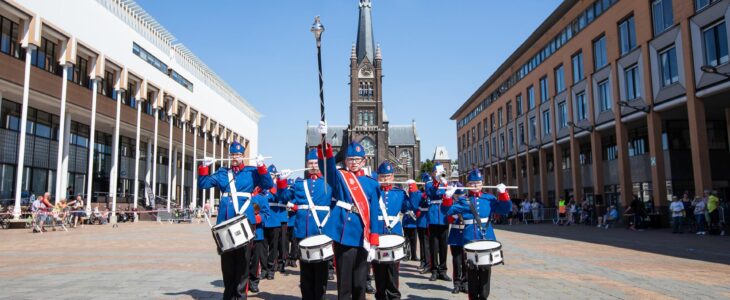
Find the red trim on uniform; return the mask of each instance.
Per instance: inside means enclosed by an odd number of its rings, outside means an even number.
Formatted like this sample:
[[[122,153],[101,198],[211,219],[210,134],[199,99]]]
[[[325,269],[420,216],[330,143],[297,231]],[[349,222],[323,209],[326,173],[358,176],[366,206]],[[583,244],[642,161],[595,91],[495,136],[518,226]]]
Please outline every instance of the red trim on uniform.
[[[378,246],[379,244],[379,235],[376,233],[370,233],[369,237],[369,241],[372,246]]]
[[[453,224],[455,220],[453,216],[449,215],[448,217],[447,215],[447,222],[451,224]]]
[[[508,193],[506,192],[504,193],[498,193],[498,200],[503,201],[509,201],[510,199],[510,197]]]
[[[383,184],[385,185],[381,185],[381,190],[386,191],[390,191],[392,189],[392,185],[390,184]]]
[[[277,179],[277,185],[276,185],[278,189],[283,190],[287,188],[288,187],[288,183],[287,180],[283,179]]]
[[[449,197],[448,197],[444,195],[442,205],[445,206],[452,206],[453,204],[453,198]]]
[[[258,174],[261,175],[266,175],[268,172],[267,168],[263,163],[262,165],[257,167]]]
[[[208,166],[200,165],[198,168],[198,175],[201,176],[209,176],[210,170]]]

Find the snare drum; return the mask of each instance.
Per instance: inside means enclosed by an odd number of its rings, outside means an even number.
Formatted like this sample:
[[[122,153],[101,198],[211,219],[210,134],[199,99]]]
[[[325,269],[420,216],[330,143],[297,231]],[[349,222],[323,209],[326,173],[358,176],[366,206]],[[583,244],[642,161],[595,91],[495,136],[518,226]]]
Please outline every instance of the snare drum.
[[[464,246],[464,249],[468,264],[479,267],[487,267],[502,263],[503,265],[503,257],[501,247],[501,242],[496,241],[479,240],[481,241],[475,241],[468,243]]]
[[[311,236],[300,241],[299,245],[300,251],[300,257],[303,262],[314,263],[331,259],[334,255],[332,239],[325,235],[314,235],[316,236]]]
[[[376,249],[376,257],[373,259],[378,263],[386,263],[384,264],[400,262],[405,256],[405,238],[401,236],[397,235],[389,234],[391,235],[383,235],[379,237],[379,245]]]
[[[213,236],[220,251],[224,253],[241,248],[248,244],[255,236],[251,229],[245,214],[229,219],[211,228]]]

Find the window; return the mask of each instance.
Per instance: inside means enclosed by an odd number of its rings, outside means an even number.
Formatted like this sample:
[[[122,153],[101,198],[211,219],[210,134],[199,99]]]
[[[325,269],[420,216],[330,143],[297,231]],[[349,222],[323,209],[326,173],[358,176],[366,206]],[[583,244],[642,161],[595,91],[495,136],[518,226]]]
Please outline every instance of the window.
[[[509,149],[512,150],[514,149],[514,133],[512,128],[510,128],[509,131],[508,139]]]
[[[628,144],[628,151],[629,157],[637,156],[641,155],[646,154],[648,150],[647,147],[647,137],[645,136],[638,136],[640,137],[635,137],[630,140]]]
[[[361,126],[372,126],[375,124],[374,111],[372,110],[361,110],[363,111],[358,111],[358,125]]]
[[[10,55],[16,58],[21,58],[23,52],[18,42],[19,38],[19,27],[18,23],[16,23],[4,17],[0,16],[0,52]]]
[[[550,122],[550,111],[548,110],[544,110],[542,116],[542,127],[543,135],[548,135],[551,133]]]
[[[40,47],[34,49],[31,54],[31,64],[39,68],[52,73],[56,74],[60,70],[58,61],[55,59],[56,53],[57,45],[45,38],[42,38]]]
[[[673,24],[673,19],[672,0],[654,0],[652,3],[652,14],[654,30],[654,35],[657,35],[663,32]]]
[[[615,138],[614,136],[610,136],[605,138],[604,138],[602,142],[602,158],[604,161],[608,161],[615,160],[618,158],[618,151],[617,146],[615,143]]]
[[[703,9],[711,4],[713,4],[720,1],[721,0],[695,0],[695,10],[698,11]]]
[[[566,170],[571,168],[570,149],[571,148],[565,147],[563,148],[562,149],[562,162],[561,166],[562,170]]]
[[[168,74],[168,66],[156,57],[151,54],[137,44],[133,42],[133,53],[149,63],[150,64],[157,69],[166,74]]]
[[[80,56],[77,59],[77,63],[73,67],[72,76],[68,79],[75,83],[82,86],[87,87],[89,86],[89,82],[88,61]]]
[[[495,129],[495,118],[494,113],[491,113],[490,116],[490,127],[491,129],[489,130],[493,132]]]
[[[525,143],[525,135],[524,124],[522,123],[520,123],[518,127],[518,138],[520,145],[526,144]]]
[[[171,76],[173,80],[177,82],[190,91],[193,92],[193,84],[188,80],[178,73],[176,71],[172,70],[170,76]]]
[[[536,139],[536,120],[534,116],[529,118],[529,131],[530,139],[531,141]]]
[[[528,110],[532,110],[535,106],[534,92],[534,88],[535,87],[531,86],[529,88],[528,86],[527,92]]]
[[[0,112],[0,128],[8,129],[14,131],[19,131],[20,129],[21,105],[18,103],[2,99],[2,104],[0,107],[3,109]]]
[[[581,144],[579,147],[579,159],[580,165],[588,165],[592,164],[592,156],[590,144],[589,143],[587,144]]]
[[[573,79],[573,83],[579,82],[580,81],[584,79],[584,75],[583,60],[582,52],[578,52],[578,53],[572,56]]]
[[[640,86],[639,88],[640,83],[638,73],[638,65],[633,65],[625,70],[625,78],[626,98],[627,100],[636,99],[640,97]]]
[[[489,143],[490,142],[486,141],[484,142],[485,158],[487,161],[490,157],[490,152]]]
[[[507,118],[507,123],[509,124],[512,118],[512,103],[510,100],[507,104],[506,114]]]
[[[504,153],[505,151],[505,137],[504,133],[500,133],[500,153]]]
[[[676,52],[676,48],[673,46],[659,53],[660,62],[662,86],[664,87],[678,82],[678,70]]]
[[[575,104],[576,102],[576,117],[578,121],[581,121],[587,119],[587,109],[588,109],[585,97],[585,92],[580,92],[582,93],[577,94]]]
[[[611,99],[609,93],[609,89],[608,80],[604,80],[604,81],[598,83],[597,92],[597,97],[598,99],[600,112],[609,111],[612,107]]]
[[[522,97],[521,95],[517,95],[516,98],[516,112],[517,116],[521,116],[523,112],[523,108]]]
[[[556,93],[559,93],[565,90],[564,72],[563,65],[560,65],[559,67],[555,69],[555,85]]]
[[[100,92],[104,95],[111,98],[115,95],[113,93],[114,89],[114,84],[115,80],[113,72],[107,71],[105,69],[105,75],[103,79],[99,85]]]
[[[497,151],[497,142],[496,137],[493,137],[492,140],[492,155],[496,155]]]
[[[619,39],[621,55],[628,53],[636,47],[636,35],[634,22],[634,18],[635,17],[631,16],[619,24]]]
[[[728,47],[725,21],[703,30],[703,38],[705,54],[705,65],[717,66],[728,62]]]
[[[601,37],[597,39],[593,42],[594,58],[594,70],[598,70],[607,65],[606,42],[605,36],[601,36]]]
[[[548,99],[548,86],[547,77],[545,76],[540,79],[540,89],[541,103],[546,102]]]
[[[498,124],[499,128],[501,128],[503,124],[503,110],[504,109],[500,108],[498,110]]]
[[[558,125],[560,129],[565,128],[567,127],[568,117],[568,113],[567,109],[566,102],[562,102],[558,104]]]

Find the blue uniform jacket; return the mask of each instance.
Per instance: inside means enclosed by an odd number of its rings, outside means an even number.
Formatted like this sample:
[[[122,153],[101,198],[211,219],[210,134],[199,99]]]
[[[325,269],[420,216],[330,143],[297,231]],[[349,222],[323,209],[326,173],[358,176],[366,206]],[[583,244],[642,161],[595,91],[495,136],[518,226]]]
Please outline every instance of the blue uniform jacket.
[[[314,180],[310,179],[299,180],[295,181],[294,186],[282,191],[279,196],[281,202],[290,203],[299,206],[305,205],[310,206],[305,193],[304,186],[306,184],[310,194],[313,204],[320,207],[315,210],[322,226],[325,226],[325,218],[330,210],[333,189],[325,183],[324,179],[320,177]],[[294,229],[294,237],[301,239],[320,234],[320,231],[316,224],[310,208],[298,208],[295,216]]]
[[[430,225],[448,225],[446,218],[448,214],[446,213],[449,208],[440,204],[445,194],[445,189],[439,189],[438,187],[443,185],[437,181],[426,182],[425,188],[425,192],[429,200],[428,223]]]
[[[399,212],[405,214],[408,209],[409,203],[409,197],[404,190],[395,187],[388,191],[381,190],[381,196],[389,218],[390,218],[389,222],[394,222],[393,219],[397,218]],[[394,224],[393,228],[389,231],[383,217],[381,209],[381,215],[377,216],[378,222],[379,232],[399,235],[403,237],[403,226],[400,219]],[[403,218],[410,218],[410,217],[403,215]]]
[[[323,232],[334,241],[345,246],[360,247],[364,246],[363,239],[365,238],[363,229],[364,224],[359,213],[354,213],[334,204],[328,221],[324,228]],[[370,232],[374,234],[378,234],[382,233],[377,225],[377,217],[380,216],[380,211],[378,201],[380,194],[379,183],[374,179],[368,176],[359,176],[358,179],[368,200],[370,219]],[[336,168],[336,163],[334,158],[327,158],[326,165],[327,182],[333,189],[332,195],[336,200],[341,201],[354,206],[354,201],[351,196],[344,178]],[[319,165],[324,175],[324,161],[320,160]]]
[[[252,202],[251,206],[256,203],[260,207],[260,211],[266,210],[271,211],[271,208],[269,206],[269,198],[272,197],[272,194],[268,192],[262,193],[256,195],[252,197]],[[264,230],[265,224],[267,220],[272,219],[272,216],[266,216],[260,213],[262,221],[261,224],[255,224],[255,236],[254,241],[260,241],[264,240]],[[255,223],[255,219],[253,219]]]
[[[450,226],[448,237],[448,244],[454,246],[464,246],[464,228],[463,219],[458,215],[452,215],[454,222]]]
[[[498,201],[494,195],[490,194],[483,194],[478,197],[474,196],[460,197],[450,208],[447,213],[450,215],[460,214],[463,216],[465,225],[464,227],[463,238],[465,244],[475,240],[496,240],[496,238],[489,218],[494,210],[495,213],[504,213],[504,209],[507,205],[511,206],[511,201]],[[475,209],[479,215],[485,235],[482,235],[475,220],[476,216],[472,213],[469,202],[475,201]]]
[[[257,185],[262,189],[267,190],[273,186],[273,182],[268,172],[260,174],[258,169],[254,167],[246,167],[234,174],[235,185],[237,192],[242,193],[242,192],[251,193]],[[198,187],[201,189],[217,188],[224,193],[230,193],[230,187],[227,172],[228,168],[219,168],[215,173],[208,176],[198,176]],[[219,224],[235,216],[235,211],[232,199],[230,196],[222,196],[220,200],[216,224]],[[253,205],[249,205],[245,212],[250,223],[255,223],[255,217]],[[261,208],[260,212],[262,219],[270,216],[270,212],[267,206]],[[238,198],[239,209],[243,207],[245,202],[250,199],[245,196],[239,195]]]
[[[425,193],[421,193],[421,197],[419,201],[419,208],[420,214],[417,218],[417,228],[422,229],[427,229],[429,224],[429,201],[427,196]]]
[[[271,212],[271,216],[267,220],[264,225],[265,228],[281,227],[282,223],[287,222],[288,218],[286,207],[286,202],[282,203],[280,197],[278,197],[279,192],[278,190],[273,193],[272,194],[271,189],[261,193],[267,195],[266,199],[268,202],[269,207]]]
[[[420,211],[420,205],[421,197],[422,193],[419,191],[410,193],[407,197],[407,210],[405,215],[404,213],[402,224],[404,228],[417,228],[417,222],[419,218],[416,217],[417,212]],[[421,212],[425,215],[427,213]]]

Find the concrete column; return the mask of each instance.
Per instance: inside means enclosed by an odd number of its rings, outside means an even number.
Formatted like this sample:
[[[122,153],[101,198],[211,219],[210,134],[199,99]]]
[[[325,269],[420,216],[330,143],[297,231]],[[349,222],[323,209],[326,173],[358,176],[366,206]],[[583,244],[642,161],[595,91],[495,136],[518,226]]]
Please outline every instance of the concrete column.
[[[557,200],[561,198],[564,190],[563,185],[562,155],[562,146],[555,141],[553,149],[554,175],[555,203],[552,204],[556,207],[558,206]]]
[[[180,168],[176,165],[179,159],[179,153],[177,149],[177,146],[173,146],[173,157],[171,161],[175,163],[173,164],[172,165],[172,185],[171,189],[172,193],[170,198],[172,203],[176,202],[178,199],[177,195],[178,183],[178,173]]]
[[[153,164],[153,152],[152,148],[153,146],[150,139],[148,137],[147,139],[146,160],[145,182],[148,185],[150,185],[151,181],[152,174],[151,170],[153,169],[152,162]],[[150,206],[150,199],[148,199],[145,194],[145,202],[146,206]],[[150,189],[152,189],[152,186],[150,186]]]
[[[169,131],[168,146],[168,165],[167,188],[167,195],[166,208],[169,213],[170,211],[170,201],[172,197],[172,193],[171,193],[174,182],[172,179],[172,167],[174,162],[173,159],[173,123],[172,125],[173,119],[171,114],[168,118]]]
[[[527,190],[528,198],[530,198],[531,199],[535,197],[533,168],[532,155],[529,149],[528,148],[526,155],[526,162],[527,166],[526,170],[527,172],[526,176],[527,180]]]
[[[25,149],[26,137],[26,128],[28,109],[30,81],[31,53],[37,47],[32,44],[28,44],[26,50],[23,91],[23,99],[21,113],[20,127],[18,151],[18,160],[16,172],[15,192],[14,219],[19,219],[21,212],[21,193],[24,170]]]
[[[94,146],[95,140],[95,122],[96,116],[97,92],[98,78],[94,78],[92,81],[92,107],[91,111],[90,132],[88,152],[88,165],[86,177],[87,177],[86,193],[87,201],[86,209],[88,214],[91,210],[91,199],[93,196],[93,191],[92,187],[93,179]]]
[[[652,191],[654,207],[658,210],[669,206],[669,201],[667,197],[667,191],[664,158],[664,153],[662,145],[662,117],[660,112],[656,111],[652,111],[647,115],[648,136],[649,140],[650,164],[652,180]]]
[[[191,165],[192,165],[192,185],[191,204],[191,208],[195,208],[197,204],[197,181],[194,175],[196,170],[195,169],[195,164],[197,157],[197,150],[198,130],[198,126],[194,124],[193,147],[193,153]]]
[[[135,166],[133,198],[134,198],[133,208],[137,209],[138,205],[139,193],[139,174],[140,152],[140,139],[141,117],[141,107],[142,101],[138,101],[137,104],[136,134],[135,141]],[[136,211],[134,217],[134,221],[137,222],[138,218]]]
[[[526,190],[522,179],[521,169],[522,165],[521,160],[519,153],[515,156],[515,166],[516,180],[516,184],[518,187],[517,192],[518,190],[517,196],[519,197],[523,197]]]
[[[180,187],[181,185],[180,202],[180,207],[182,208],[184,204],[185,198],[185,176],[186,168],[185,170],[186,154],[185,156],[186,150],[186,139],[187,131],[186,133],[187,124],[184,120],[183,124],[182,135],[182,144],[181,151],[182,155],[181,170],[180,175],[181,173]]]
[[[623,208],[627,207],[632,199],[633,187],[631,177],[630,161],[628,154],[628,134],[626,126],[623,122],[620,121],[620,113],[617,119],[615,128],[616,132],[616,139],[618,155],[619,181],[621,192],[621,204]]]
[[[571,170],[573,186],[573,199],[578,203],[583,202],[583,190],[580,164],[579,157],[579,142],[575,136],[574,128],[571,128],[570,151],[571,166]],[[565,199],[568,201],[571,199]]]
[[[547,175],[547,150],[541,147],[538,151],[539,158],[539,174],[540,188],[541,196],[543,203],[547,203],[548,199]]]
[[[66,105],[68,77],[69,66],[66,62],[62,67],[63,68],[62,77],[62,85],[60,109],[59,118],[60,118],[59,123],[58,146],[57,153],[56,178],[55,189],[55,203],[57,203],[60,198],[65,197],[63,165],[64,157],[64,150],[67,150],[68,146],[66,144],[68,140],[66,138],[65,133],[67,126],[65,118],[67,117],[66,110]]]
[[[71,139],[71,133],[70,131],[72,118],[70,113],[67,112],[65,118],[65,127],[63,131],[64,139],[64,143],[62,159],[61,170],[60,174],[61,175],[61,187],[63,188],[68,186],[68,179],[69,157],[69,147],[70,149],[69,143]],[[78,194],[81,194],[81,191],[73,191]]]
[[[603,195],[604,193],[603,165],[602,160],[602,136],[600,132],[594,129],[590,136],[591,140],[592,174],[594,193],[594,200],[596,195]]]
[[[122,96],[125,91],[120,86],[116,94],[116,109],[115,124],[112,148],[112,163],[110,175],[110,186],[109,195],[112,199],[112,209],[111,207],[112,216],[110,219],[112,224],[116,224],[116,206],[118,194],[117,193],[119,161],[120,117]]]
[[[154,140],[153,144],[152,167],[151,165],[152,171],[151,180],[152,184],[151,189],[152,189],[152,193],[156,198],[157,194],[157,176],[158,178],[157,171],[157,161],[158,141],[158,137],[159,115],[159,107],[155,108],[154,119],[154,135],[153,133]]]

